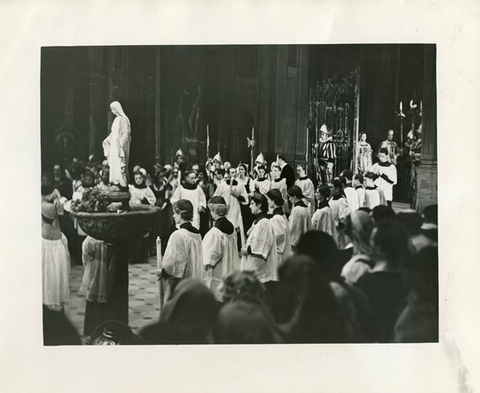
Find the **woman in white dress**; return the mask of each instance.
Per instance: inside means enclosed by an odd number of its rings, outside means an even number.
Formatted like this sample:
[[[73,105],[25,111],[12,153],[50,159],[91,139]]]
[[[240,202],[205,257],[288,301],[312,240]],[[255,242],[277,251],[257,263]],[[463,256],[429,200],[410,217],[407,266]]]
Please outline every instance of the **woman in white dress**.
[[[126,116],[120,103],[116,101],[110,104],[110,108],[113,114],[116,116],[111,127],[111,132],[107,138],[103,141],[102,145],[104,150],[104,154],[107,158],[110,169],[110,183],[115,184],[119,184],[125,188],[127,185],[127,171],[129,160],[129,154],[131,139],[131,128],[129,118]]]
[[[63,311],[65,306],[70,300],[69,278],[70,266],[70,257],[67,240],[64,234],[53,224],[57,216],[57,210],[53,203],[42,202],[42,278],[43,282],[42,295],[42,301],[45,306],[54,311]]]

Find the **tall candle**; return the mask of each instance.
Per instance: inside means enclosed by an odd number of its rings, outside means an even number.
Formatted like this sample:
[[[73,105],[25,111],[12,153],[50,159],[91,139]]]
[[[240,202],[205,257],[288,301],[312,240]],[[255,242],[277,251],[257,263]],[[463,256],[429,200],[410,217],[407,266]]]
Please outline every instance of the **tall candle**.
[[[403,112],[403,106],[402,101],[400,101],[400,105],[399,106],[400,112]]]
[[[159,270],[159,272],[162,268],[162,260],[161,245],[161,241],[160,237],[157,237],[156,242],[157,260],[157,270]]]

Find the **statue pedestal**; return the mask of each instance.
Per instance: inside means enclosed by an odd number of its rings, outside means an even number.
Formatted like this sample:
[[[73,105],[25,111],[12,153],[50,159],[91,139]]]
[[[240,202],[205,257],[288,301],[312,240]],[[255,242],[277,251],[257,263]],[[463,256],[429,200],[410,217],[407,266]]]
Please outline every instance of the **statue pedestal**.
[[[128,248],[129,242],[143,237],[153,226],[158,215],[161,211],[159,207],[147,205],[130,205],[130,211],[119,213],[94,213],[72,212],[72,216],[76,218],[83,231],[93,238],[112,244],[112,252],[110,256],[108,275],[107,279],[111,286],[110,296],[107,301],[103,317],[107,320],[118,320],[128,325],[128,291],[129,283],[128,260]]]

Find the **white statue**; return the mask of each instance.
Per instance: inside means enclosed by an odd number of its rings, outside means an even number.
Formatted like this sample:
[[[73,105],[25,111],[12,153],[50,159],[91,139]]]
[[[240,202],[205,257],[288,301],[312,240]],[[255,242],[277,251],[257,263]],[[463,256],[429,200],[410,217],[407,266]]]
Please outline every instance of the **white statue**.
[[[131,139],[131,131],[130,122],[128,118],[125,114],[120,103],[116,101],[110,104],[110,108],[113,114],[116,116],[112,124],[110,135],[103,141],[102,145],[104,150],[104,154],[108,161],[108,164],[110,168],[110,174],[109,181],[113,184],[119,184],[124,187],[128,185],[127,176],[128,176],[127,171],[129,159],[129,154]]]

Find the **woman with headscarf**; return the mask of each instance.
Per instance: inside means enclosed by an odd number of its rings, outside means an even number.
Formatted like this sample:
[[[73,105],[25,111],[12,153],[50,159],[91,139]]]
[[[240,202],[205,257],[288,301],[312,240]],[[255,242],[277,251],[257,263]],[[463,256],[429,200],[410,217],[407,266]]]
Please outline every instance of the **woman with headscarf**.
[[[342,270],[341,274],[348,285],[353,285],[362,276],[366,273],[371,271],[374,264],[371,258],[371,253],[370,238],[375,224],[370,215],[366,212],[357,210],[350,215],[346,220],[346,225],[347,227],[351,225],[351,230],[353,246],[353,256],[345,265]]]
[[[210,202],[208,206],[210,210],[214,225],[206,234],[202,242],[203,254],[203,262],[205,270],[204,283],[214,294],[218,301],[221,301],[221,295],[218,289],[222,282],[222,278],[226,276],[231,272],[240,268],[240,262],[237,247],[237,238],[235,229],[233,225],[226,217],[228,207],[223,197],[219,196],[211,197]]]
[[[335,298],[326,275],[313,259],[305,255],[298,254],[288,258],[279,269],[280,282],[274,304],[274,314],[280,329],[289,343],[337,343],[345,341],[343,325],[336,312]]]
[[[162,310],[159,321],[143,328],[140,332],[140,336],[150,344],[207,344],[212,341],[211,336],[213,325],[218,312],[218,305],[213,294],[202,284],[199,281],[191,279],[184,279],[178,283],[173,290],[172,296],[167,301]]]
[[[110,104],[110,108],[115,117],[111,127],[111,132],[107,138],[103,141],[102,145],[104,150],[104,154],[107,158],[110,169],[110,183],[119,184],[125,188],[127,185],[127,171],[129,160],[129,155],[131,139],[131,128],[129,118],[126,116],[120,103],[115,101]]]
[[[203,277],[203,253],[201,236],[198,229],[193,226],[192,222],[194,214],[194,208],[192,204],[189,200],[181,199],[173,205],[174,218],[176,224],[179,229],[173,232],[169,239],[165,253],[162,260],[162,264],[159,276],[162,281],[161,286],[161,304],[163,304],[165,299],[168,299],[173,288],[178,281],[183,278],[193,278],[201,281]]]

